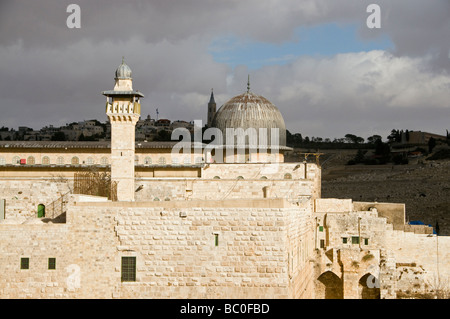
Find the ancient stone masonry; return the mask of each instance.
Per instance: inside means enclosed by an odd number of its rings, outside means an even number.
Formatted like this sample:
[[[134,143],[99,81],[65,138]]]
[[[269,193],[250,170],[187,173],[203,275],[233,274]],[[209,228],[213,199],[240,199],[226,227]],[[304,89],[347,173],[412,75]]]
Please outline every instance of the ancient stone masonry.
[[[372,193],[372,183],[384,183],[383,178],[401,181],[403,177],[377,172],[351,196],[335,196],[337,187],[355,191],[354,179],[338,185],[329,179],[322,188],[322,169],[317,162],[284,162],[285,121],[276,107],[267,100],[249,91],[231,100],[215,114],[213,123],[227,127],[227,111],[233,117],[232,126],[238,125],[245,114],[260,128],[266,125],[284,130],[280,137],[282,146],[272,158],[265,152],[252,157],[247,152],[244,162],[234,162],[235,154],[230,155],[230,161],[204,161],[202,152],[166,161],[174,144],[170,143],[140,145],[134,142],[134,126],[140,114],[140,93],[132,89],[131,70],[123,61],[116,71],[114,90],[102,92],[107,97],[106,110],[112,128],[110,145],[50,145],[47,152],[37,153],[43,164],[0,164],[0,252],[0,298],[293,298],[375,299],[382,298],[448,298],[450,290],[450,236],[435,236],[433,226],[407,224],[408,204],[393,201],[379,202],[386,193]],[[117,198],[108,197],[107,185],[90,187],[91,178],[84,185],[74,173],[84,174],[94,168],[117,183]],[[36,147],[1,144],[1,157],[13,161]],[[64,165],[58,150],[74,159],[70,165]],[[58,217],[48,211],[54,204],[62,206]],[[418,168],[410,173],[422,176],[424,168]],[[264,104],[264,113],[258,114],[258,104]],[[439,180],[438,185],[445,194],[444,180]],[[85,165],[80,159],[93,159]]]

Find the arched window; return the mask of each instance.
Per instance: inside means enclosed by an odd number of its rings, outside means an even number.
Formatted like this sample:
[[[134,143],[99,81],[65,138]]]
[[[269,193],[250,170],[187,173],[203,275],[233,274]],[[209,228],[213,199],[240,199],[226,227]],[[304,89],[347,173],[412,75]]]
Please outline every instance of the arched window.
[[[179,158],[177,157],[172,157],[172,164],[178,165],[179,163]]]
[[[6,161],[4,157],[0,157],[0,165],[5,165],[6,163]]]
[[[29,156],[27,159],[27,164],[32,165],[36,164],[35,163],[35,158],[33,156]]]
[[[108,165],[108,158],[106,157],[102,157],[101,160],[101,165]]]
[[[17,165],[20,164],[20,157],[16,156],[14,158],[13,156],[12,163],[13,165]]]
[[[237,179],[239,180],[240,179],[244,179],[244,177],[242,176],[238,176]]]
[[[57,164],[59,165],[63,165],[64,163],[64,158],[61,156],[60,155],[57,159]]]
[[[71,165],[78,165],[79,163],[79,158],[75,156],[73,157],[72,157],[71,161]]]
[[[152,164],[152,160],[151,157],[147,157],[149,156],[145,157],[144,161],[145,165],[151,165]]]
[[[292,179],[292,175],[290,173],[286,173],[284,176],[284,179]]]
[[[187,165],[191,164],[191,158],[189,157],[185,157],[183,162],[186,166]]]
[[[218,176],[214,176],[213,179],[220,179],[220,177]]]
[[[42,159],[42,164],[45,165],[50,165],[50,158],[48,156],[44,156]]]
[[[265,176],[263,176],[259,179],[263,179],[266,180],[268,178]]]
[[[93,165],[94,163],[94,159],[92,157],[88,157],[87,160],[87,164],[89,165]]]
[[[38,205],[37,213],[37,217],[40,218],[45,217],[45,205],[41,204]]]
[[[160,157],[158,161],[158,163],[162,165],[166,164],[166,160],[165,157]]]

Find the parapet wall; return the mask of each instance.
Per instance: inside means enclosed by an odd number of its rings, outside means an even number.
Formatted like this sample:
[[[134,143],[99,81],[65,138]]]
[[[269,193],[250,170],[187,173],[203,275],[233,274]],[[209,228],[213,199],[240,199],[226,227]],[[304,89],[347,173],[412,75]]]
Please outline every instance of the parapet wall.
[[[405,222],[405,204],[401,203],[389,203],[367,202],[353,202],[353,209],[356,211],[368,211],[372,208],[376,208],[377,212],[378,212],[378,216],[386,218],[388,224],[392,224],[394,228],[399,230],[404,228]]]

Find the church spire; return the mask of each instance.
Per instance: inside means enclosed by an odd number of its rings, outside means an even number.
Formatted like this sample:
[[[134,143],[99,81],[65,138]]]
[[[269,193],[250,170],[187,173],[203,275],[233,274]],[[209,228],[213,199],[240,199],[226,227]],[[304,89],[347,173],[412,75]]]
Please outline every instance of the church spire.
[[[212,128],[212,124],[214,116],[216,112],[216,103],[214,97],[213,89],[211,89],[211,93],[210,100],[208,104],[207,122],[207,126]]]
[[[213,89],[211,89],[211,94],[209,103],[215,103],[213,91]]]

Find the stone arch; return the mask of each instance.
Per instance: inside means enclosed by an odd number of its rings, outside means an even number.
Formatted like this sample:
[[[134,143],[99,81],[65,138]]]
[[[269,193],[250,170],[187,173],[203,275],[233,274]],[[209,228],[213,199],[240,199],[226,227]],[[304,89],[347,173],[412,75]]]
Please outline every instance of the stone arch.
[[[358,284],[361,299],[380,299],[380,290],[379,279],[375,276],[370,273],[366,273],[365,275],[361,277],[359,281],[359,286]]]
[[[343,299],[343,283],[341,279],[334,272],[328,271],[321,274],[317,279],[323,286],[319,287],[319,293],[322,293],[324,299]]]

